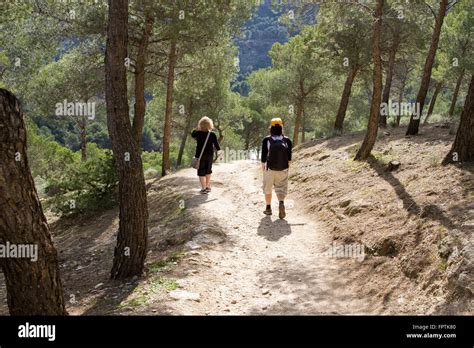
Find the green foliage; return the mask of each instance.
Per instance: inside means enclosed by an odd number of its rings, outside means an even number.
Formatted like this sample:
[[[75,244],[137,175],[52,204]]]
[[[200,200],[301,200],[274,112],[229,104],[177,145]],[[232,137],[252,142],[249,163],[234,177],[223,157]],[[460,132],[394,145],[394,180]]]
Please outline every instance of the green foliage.
[[[159,289],[163,289],[167,291],[170,291],[175,290],[179,288],[178,284],[175,279],[158,276],[159,277],[153,277],[150,282],[151,290],[152,288],[155,292]]]
[[[156,2],[129,0],[129,54],[131,65],[128,70],[130,115],[133,120],[133,86],[138,49],[146,18],[151,15],[154,20],[148,47],[145,92],[147,107],[142,140],[142,161],[147,178],[157,177],[161,170],[161,145],[166,95],[167,61],[171,39],[177,43],[178,55],[175,75],[170,157],[172,165],[176,164],[180,144],[202,115],[213,118],[222,149],[252,149],[259,148],[261,138],[267,134],[269,120],[274,117],[283,117],[286,135],[291,134],[298,104],[303,110],[302,120],[306,138],[328,135],[331,131],[348,71],[356,65],[359,69],[352,88],[344,126],[347,131],[365,129],[372,92],[372,20],[364,5],[344,1],[315,4],[282,4],[241,1],[167,0]],[[102,1],[89,7],[80,2],[45,1],[5,3],[0,14],[0,85],[11,90],[19,96],[28,121],[29,162],[36,181],[51,195],[49,201],[56,211],[69,213],[68,200],[76,200],[76,212],[111,202],[114,187],[113,164],[110,153],[99,148],[110,148],[104,99],[104,49],[107,6]],[[390,98],[394,101],[410,102],[415,98],[434,22],[430,7],[436,12],[440,0],[410,1],[386,0],[382,28],[382,61],[385,69],[388,61],[388,50],[395,38],[400,38]],[[433,82],[443,81],[444,87],[439,94],[432,121],[442,120],[449,108],[455,82],[462,71],[465,75],[458,100],[464,99],[468,78],[473,70],[473,12],[469,1],[458,1],[446,16],[432,78]],[[80,162],[80,123],[77,119],[54,116],[55,105],[65,99],[72,101],[90,100],[96,103],[96,118],[85,125],[89,158],[88,162]],[[181,164],[186,167],[194,153],[195,141],[188,136]],[[459,101],[454,114],[459,115],[461,105]],[[254,16],[243,25],[253,8]],[[14,66],[18,57],[22,65]],[[317,25],[313,18],[317,11]]]
[[[174,252],[171,256],[166,259],[160,260],[153,263],[148,267],[151,273],[155,273],[162,270],[167,267],[168,267],[173,264],[178,262],[179,260],[183,258],[185,254],[181,252]]]
[[[110,149],[111,147],[110,139],[108,135],[108,131],[104,121],[99,121],[97,122],[93,122],[87,125],[87,136],[88,142],[95,143],[101,148]]]
[[[250,92],[246,101],[247,107],[253,111],[249,113],[251,120],[243,121],[246,129],[242,132],[246,141],[259,146],[259,141],[254,138],[261,138],[268,133],[268,124],[271,118],[280,117],[284,119],[286,133],[289,134],[297,113],[306,110],[303,120],[308,126],[308,118],[315,114],[309,110],[317,105],[323,92],[320,88],[328,79],[327,72],[322,68],[324,60],[319,42],[319,33],[312,27],[306,26],[300,34],[293,37],[285,44],[275,43],[269,53],[273,64],[271,68],[256,71],[249,76],[248,81],[250,88]],[[247,139],[250,133],[254,134],[251,140]]]
[[[41,133],[37,126],[32,121],[27,119],[28,158],[29,164],[33,177],[37,177],[48,178],[65,171],[69,163],[73,162],[75,159],[75,153],[69,149],[62,146],[52,139],[52,137]]]
[[[155,173],[161,173],[162,163],[162,152],[152,152],[142,151],[142,158],[143,168],[145,172],[148,172],[147,179],[158,176]],[[178,144],[172,142],[170,150],[170,161],[173,166],[175,166],[177,161],[178,153]],[[183,163],[190,163],[190,157],[186,153],[183,157]]]
[[[322,56],[327,57],[326,61],[334,72],[345,74],[349,67],[353,67],[357,66],[360,68],[367,66],[371,61],[371,22],[367,18],[367,14],[357,6],[330,2],[322,5],[318,14],[318,24],[316,28],[318,35],[315,39]]]
[[[161,171],[162,161],[161,152],[149,152],[143,151],[142,154],[142,160],[144,172],[145,171],[149,169],[154,169],[158,171]]]
[[[64,214],[71,214],[83,212],[89,210],[96,210],[110,207],[114,201],[114,191],[117,186],[118,180],[116,173],[114,160],[111,151],[99,149],[95,144],[89,144],[88,161],[81,161],[78,153],[74,154],[73,161],[67,164],[65,170],[60,172],[55,172],[54,175],[48,177],[45,192],[51,198],[47,200],[47,205],[51,208],[53,212]]]
[[[142,149],[145,151],[156,151],[159,149],[157,144],[157,140],[153,132],[150,127],[145,126],[143,130],[141,142]]]

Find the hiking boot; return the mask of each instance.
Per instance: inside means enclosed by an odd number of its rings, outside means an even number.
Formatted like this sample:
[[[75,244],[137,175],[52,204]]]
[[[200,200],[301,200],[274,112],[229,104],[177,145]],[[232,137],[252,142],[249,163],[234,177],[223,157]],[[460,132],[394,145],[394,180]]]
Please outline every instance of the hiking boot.
[[[211,188],[210,187],[206,187],[206,190],[208,193],[211,192]]]
[[[202,189],[198,192],[201,194],[208,194],[208,192],[206,188]]]
[[[284,219],[286,215],[284,203],[282,202],[280,202],[279,205],[279,217],[280,219]]]
[[[272,211],[271,208],[267,208],[263,213],[266,215],[272,215]]]

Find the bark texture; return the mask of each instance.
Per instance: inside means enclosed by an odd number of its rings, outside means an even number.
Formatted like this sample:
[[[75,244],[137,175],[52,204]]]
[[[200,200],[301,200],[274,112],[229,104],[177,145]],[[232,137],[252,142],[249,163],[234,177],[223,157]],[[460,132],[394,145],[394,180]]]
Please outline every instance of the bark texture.
[[[177,48],[176,41],[172,40],[170,44],[170,48],[168,58],[168,70],[167,83],[166,106],[165,115],[163,136],[162,171],[162,177],[168,174],[170,170],[170,149],[171,127],[172,110],[173,104],[174,80],[175,69],[177,58]]]
[[[441,90],[442,86],[442,82],[438,82],[435,87],[432,98],[431,97],[429,108],[426,116],[424,122],[424,124],[426,124],[433,113],[436,102],[438,95]]]
[[[462,69],[460,75],[458,76],[453,94],[449,111],[448,116],[449,114],[449,119],[452,120],[454,113],[454,111],[456,104],[459,92],[460,87],[464,76],[465,71],[466,70]]]
[[[119,179],[119,215],[120,221],[111,276],[114,279],[131,277],[142,273],[147,249],[148,220],[147,199],[141,158],[134,141],[129,115],[125,61],[127,56],[128,34],[128,0],[109,0],[109,19],[107,31],[106,58],[106,87],[107,123]]]
[[[188,104],[188,108],[187,110],[185,124],[184,126],[178,153],[177,161],[176,165],[178,166],[176,167],[181,167],[182,161],[182,159],[188,136],[191,131],[193,116],[193,99],[191,98]]]
[[[380,49],[382,18],[384,0],[377,0],[373,30],[372,52],[374,65],[373,80],[373,87],[372,100],[367,132],[362,144],[356,155],[355,160],[365,160],[368,158],[375,143],[378,129],[380,106],[381,99],[382,79],[381,48]]]
[[[135,83],[134,90],[135,98],[134,117],[132,129],[135,143],[138,149],[140,149],[146,108],[145,91],[145,68],[147,61],[147,53],[149,40],[153,27],[154,17],[148,14],[147,13],[145,24],[140,42],[138,48],[135,71]]]
[[[461,116],[460,122],[453,145],[451,149],[443,161],[443,164],[446,164],[456,162],[470,162],[474,161],[474,74],[471,77],[468,93],[466,97],[464,107]]]
[[[51,238],[48,225],[42,209],[28,164],[26,131],[20,104],[17,98],[7,90],[0,89],[0,219],[0,245],[31,245],[37,249],[37,259],[12,257],[0,258],[0,265],[6,279],[7,299],[10,315],[66,315],[62,283],[60,278],[57,254]]]
[[[396,55],[400,43],[400,39],[397,31],[394,35],[393,41],[389,51],[389,58],[386,78],[383,90],[382,97],[382,103],[389,103],[390,93],[393,78],[396,59]],[[383,129],[387,127],[387,115],[380,115],[380,125]]]
[[[334,133],[340,135],[343,131],[343,125],[350,97],[352,85],[355,78],[359,69],[356,65],[349,70],[345,83],[338,110],[334,126]]]
[[[447,10],[448,4],[448,0],[440,0],[439,10],[436,17],[435,26],[432,37],[430,48],[424,65],[422,78],[419,91],[415,102],[419,104],[419,109],[420,117],[416,115],[411,115],[410,121],[406,133],[408,135],[414,135],[418,134],[421,114],[422,115],[425,99],[428,91],[431,77],[431,74],[439,42],[442,27]]]

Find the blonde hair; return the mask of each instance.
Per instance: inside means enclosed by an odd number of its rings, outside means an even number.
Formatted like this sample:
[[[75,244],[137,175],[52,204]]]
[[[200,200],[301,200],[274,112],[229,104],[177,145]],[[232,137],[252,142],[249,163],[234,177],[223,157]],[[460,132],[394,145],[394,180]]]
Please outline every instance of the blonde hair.
[[[203,116],[199,121],[197,127],[198,130],[205,131],[211,131],[214,127],[212,119],[206,116]]]

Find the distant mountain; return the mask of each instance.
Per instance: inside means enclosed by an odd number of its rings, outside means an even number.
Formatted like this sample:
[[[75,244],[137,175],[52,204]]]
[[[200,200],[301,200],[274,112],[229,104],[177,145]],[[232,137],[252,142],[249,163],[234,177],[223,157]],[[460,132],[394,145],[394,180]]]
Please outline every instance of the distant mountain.
[[[280,16],[295,8],[294,4],[276,7],[272,7],[271,0],[265,0],[261,6],[259,6],[252,18],[245,23],[243,27],[241,36],[235,39],[235,43],[239,50],[240,73],[232,89],[244,95],[248,94],[248,87],[245,82],[246,77],[252,72],[259,69],[265,68],[271,65],[271,60],[267,53],[275,42],[283,43],[287,42],[289,38],[297,33],[290,33],[287,27],[279,22]],[[318,5],[310,5],[314,11],[308,11],[309,15],[306,15],[304,22],[310,24],[315,22],[314,10],[317,10]]]

